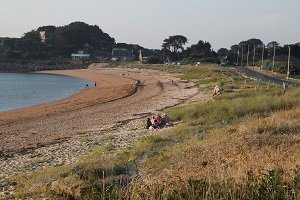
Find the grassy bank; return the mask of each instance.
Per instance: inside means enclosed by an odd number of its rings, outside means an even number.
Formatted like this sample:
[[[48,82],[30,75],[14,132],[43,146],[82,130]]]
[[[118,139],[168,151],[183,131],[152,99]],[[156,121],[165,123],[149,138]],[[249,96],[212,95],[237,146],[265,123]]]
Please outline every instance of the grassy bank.
[[[61,166],[44,170],[35,174],[16,177],[17,193],[19,198],[32,197],[38,199],[44,197],[59,199],[296,199],[300,198],[300,159],[299,155],[300,143],[299,127],[300,121],[300,91],[292,88],[285,93],[279,87],[245,79],[233,70],[209,66],[194,67],[188,66],[162,66],[158,65],[142,66],[130,64],[122,67],[135,67],[178,73],[178,77],[197,82],[202,91],[209,93],[217,82],[222,88],[222,94],[208,102],[201,102],[172,108],[166,111],[173,120],[179,122],[179,126],[157,133],[149,132],[149,136],[145,137],[130,147],[116,150],[113,145],[108,145],[94,149],[89,155],[82,157],[77,164],[69,166]]]

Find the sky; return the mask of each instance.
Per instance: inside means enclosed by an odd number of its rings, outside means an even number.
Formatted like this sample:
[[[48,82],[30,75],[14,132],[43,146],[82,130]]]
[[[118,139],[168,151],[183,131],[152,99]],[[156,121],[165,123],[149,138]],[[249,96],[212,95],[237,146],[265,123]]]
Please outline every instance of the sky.
[[[277,41],[282,45],[300,42],[300,25],[299,27],[300,14],[299,10],[300,6],[300,0],[175,0],[0,0],[0,37],[21,37],[24,33],[42,26],[47,25],[63,26],[75,21],[81,21],[93,25],[97,25],[105,32],[116,39],[116,42],[123,42],[137,44],[147,48],[160,49],[163,40],[171,35],[183,35],[189,39],[187,46],[194,44],[201,40],[210,42],[214,50],[224,47],[228,49],[232,45],[251,38],[259,38],[265,43],[273,41]]]

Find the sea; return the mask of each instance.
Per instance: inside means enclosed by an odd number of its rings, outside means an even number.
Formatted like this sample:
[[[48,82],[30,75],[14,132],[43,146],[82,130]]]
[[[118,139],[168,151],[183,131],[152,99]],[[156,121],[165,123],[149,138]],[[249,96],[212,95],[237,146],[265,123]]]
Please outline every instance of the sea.
[[[90,87],[94,87],[94,83],[89,81],[67,76],[59,75],[44,74],[28,73],[0,73],[0,112],[3,112],[32,106],[55,101],[66,98],[75,94],[86,88],[86,84]]]

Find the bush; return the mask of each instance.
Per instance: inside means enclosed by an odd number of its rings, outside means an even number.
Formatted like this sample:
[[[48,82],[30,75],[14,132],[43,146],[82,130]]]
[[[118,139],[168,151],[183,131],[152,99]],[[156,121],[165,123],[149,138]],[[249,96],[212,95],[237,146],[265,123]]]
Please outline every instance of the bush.
[[[148,58],[146,62],[148,64],[161,64],[162,63],[161,59],[157,56],[153,56],[149,58]]]
[[[271,60],[266,60],[263,66],[264,69],[267,70],[271,71],[273,70],[276,72],[283,73],[287,73],[287,60],[282,60],[282,58],[275,58],[277,59],[281,59],[276,61],[275,61],[274,65],[274,69],[273,68],[273,61]],[[293,61],[292,61],[291,60],[290,69],[290,73],[293,74],[296,70],[297,72],[296,65]]]

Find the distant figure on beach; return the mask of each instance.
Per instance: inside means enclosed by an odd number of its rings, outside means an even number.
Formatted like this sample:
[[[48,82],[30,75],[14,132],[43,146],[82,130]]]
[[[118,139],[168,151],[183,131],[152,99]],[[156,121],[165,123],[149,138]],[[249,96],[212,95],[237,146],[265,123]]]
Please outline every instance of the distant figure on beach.
[[[155,122],[155,118],[154,114],[151,118],[151,124],[154,124]]]
[[[150,118],[147,118],[146,129],[149,129],[152,124]]]
[[[162,118],[159,114],[156,118],[156,122],[157,128],[161,128],[161,124]]]
[[[173,124],[171,120],[167,114],[165,114],[162,119],[162,125],[165,126],[172,126]]]
[[[94,85],[96,88],[97,84],[96,81]]]
[[[214,88],[213,94],[212,97],[216,96],[214,95],[219,95],[220,93],[220,89],[218,85],[217,84]]]
[[[86,84],[85,88],[86,90],[89,86],[90,85]]]

